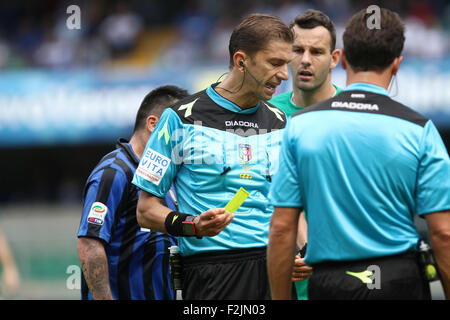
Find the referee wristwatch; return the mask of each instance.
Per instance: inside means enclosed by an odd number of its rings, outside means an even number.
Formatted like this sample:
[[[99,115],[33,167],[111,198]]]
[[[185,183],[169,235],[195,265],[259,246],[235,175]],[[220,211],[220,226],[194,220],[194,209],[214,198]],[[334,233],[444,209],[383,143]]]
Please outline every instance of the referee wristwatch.
[[[196,236],[197,239],[201,239],[202,238],[201,236],[197,236],[197,229],[196,229],[194,220],[196,216],[188,216],[182,223],[183,231],[183,235],[188,236]]]

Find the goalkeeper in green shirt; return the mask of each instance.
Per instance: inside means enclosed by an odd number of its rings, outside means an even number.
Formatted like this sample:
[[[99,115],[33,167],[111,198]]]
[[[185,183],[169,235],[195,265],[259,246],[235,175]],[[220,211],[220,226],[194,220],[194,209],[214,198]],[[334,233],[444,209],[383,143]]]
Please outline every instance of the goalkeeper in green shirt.
[[[342,90],[331,83],[331,71],[337,66],[340,56],[340,51],[335,49],[336,39],[335,27],[329,17],[319,11],[310,9],[295,18],[290,25],[295,37],[293,45],[293,58],[289,65],[291,73],[293,90],[276,96],[268,101],[283,111],[289,116],[304,108],[337,95]],[[307,300],[308,294],[307,288],[308,284],[308,278],[313,269],[306,265],[300,252],[295,258],[292,279],[295,285],[296,295],[299,300]],[[303,249],[303,255],[306,248],[307,238],[307,225],[304,213],[302,211],[299,221],[299,226],[297,238],[297,245],[299,249]]]

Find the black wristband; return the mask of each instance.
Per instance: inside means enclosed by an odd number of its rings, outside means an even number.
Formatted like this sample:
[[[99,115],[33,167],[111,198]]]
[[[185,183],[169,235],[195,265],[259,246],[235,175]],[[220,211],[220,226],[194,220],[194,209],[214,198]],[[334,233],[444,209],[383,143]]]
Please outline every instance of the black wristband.
[[[183,231],[183,223],[187,218],[193,216],[191,215],[182,213],[175,211],[171,211],[167,216],[165,220],[165,226],[167,233],[172,235],[175,236],[185,236],[184,232]]]

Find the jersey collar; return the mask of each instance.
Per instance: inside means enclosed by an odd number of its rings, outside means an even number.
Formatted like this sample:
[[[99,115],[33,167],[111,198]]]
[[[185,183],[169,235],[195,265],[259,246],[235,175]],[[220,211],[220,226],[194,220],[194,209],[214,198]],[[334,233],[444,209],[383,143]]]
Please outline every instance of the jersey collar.
[[[129,142],[129,141],[124,138],[119,138],[117,141],[116,146],[124,149],[127,156],[132,163],[136,165],[139,165],[139,159],[133,150]]]
[[[299,110],[303,109],[306,107],[300,106],[295,105],[295,104],[293,100],[293,95],[294,91],[292,91],[292,93],[290,95],[289,104],[292,105],[290,106]],[[334,84],[332,84],[336,90],[333,96],[334,97],[339,94],[342,90]]]
[[[245,109],[241,109],[239,106],[227,99],[223,97],[215,91],[214,87],[218,85],[220,83],[215,83],[206,89],[206,92],[211,99],[217,104],[222,107],[226,109],[236,113],[247,114],[251,114],[257,111],[259,106],[260,106],[261,102],[257,102],[259,103],[254,107],[249,108]]]
[[[342,90],[345,91],[358,91],[356,90],[366,91],[382,95],[386,95],[387,96],[389,95],[388,91],[384,88],[373,84],[360,82],[356,82],[351,84]]]

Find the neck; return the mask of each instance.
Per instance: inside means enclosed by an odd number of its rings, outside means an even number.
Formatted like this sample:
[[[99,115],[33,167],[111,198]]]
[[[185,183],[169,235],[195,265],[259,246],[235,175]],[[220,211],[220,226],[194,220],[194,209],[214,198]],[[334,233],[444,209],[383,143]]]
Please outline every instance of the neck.
[[[347,86],[353,83],[361,82],[368,83],[382,87],[388,90],[392,77],[392,73],[390,69],[386,69],[381,71],[366,71],[354,72],[348,70],[347,75],[347,80],[346,84]]]
[[[133,150],[139,159],[143,158],[142,157],[143,152],[144,152],[147,141],[143,135],[144,134],[138,133],[140,132],[135,132],[131,138],[129,142]]]
[[[296,106],[307,107],[314,104],[327,99],[331,98],[336,93],[336,89],[328,79],[323,85],[318,88],[314,90],[308,91],[302,90],[298,87],[294,87],[292,100]]]
[[[239,72],[235,72],[232,70],[222,82],[218,84],[215,88],[216,92],[220,94],[224,98],[234,103],[242,109],[247,109],[256,106],[259,100],[255,95],[249,92],[245,88],[245,82],[246,80],[243,75]]]

